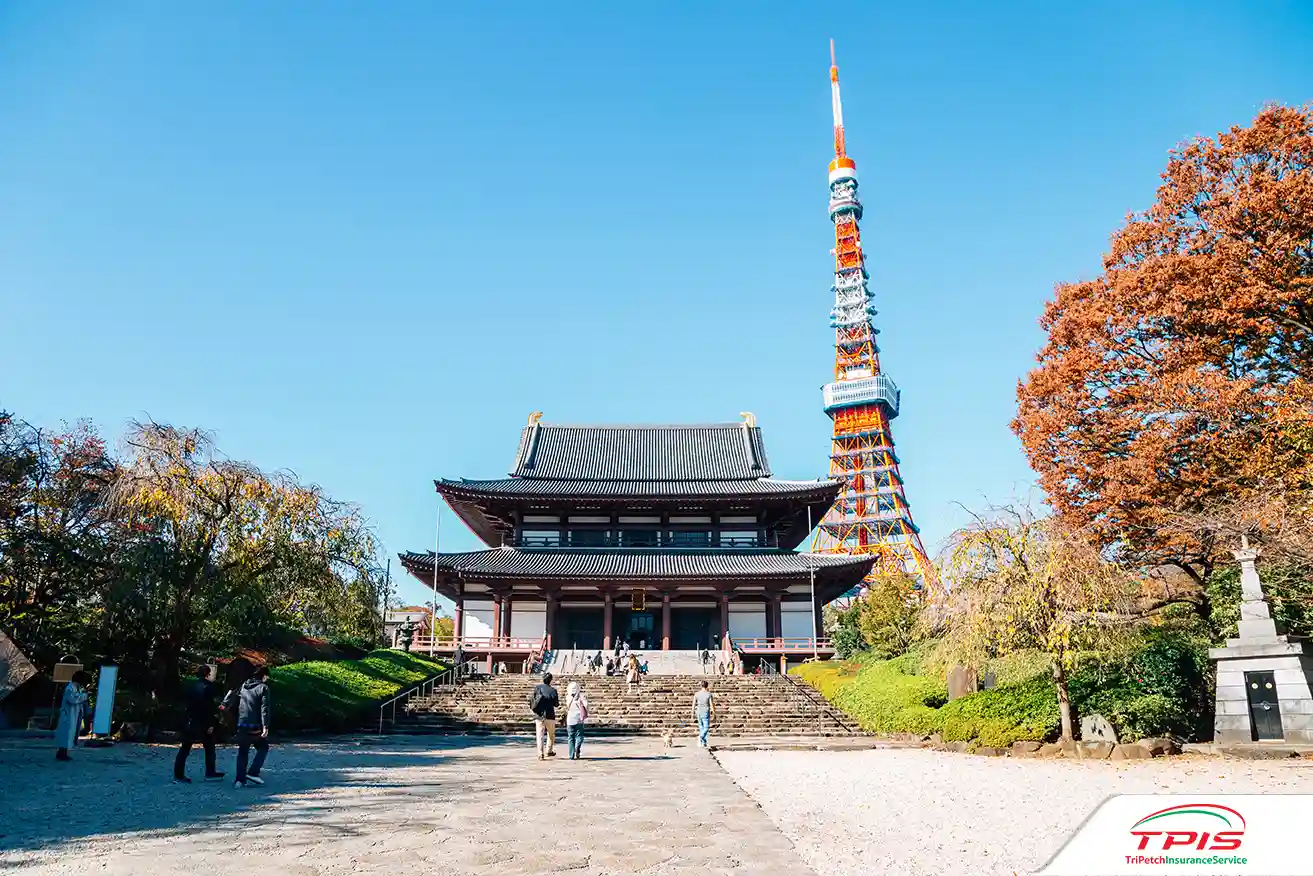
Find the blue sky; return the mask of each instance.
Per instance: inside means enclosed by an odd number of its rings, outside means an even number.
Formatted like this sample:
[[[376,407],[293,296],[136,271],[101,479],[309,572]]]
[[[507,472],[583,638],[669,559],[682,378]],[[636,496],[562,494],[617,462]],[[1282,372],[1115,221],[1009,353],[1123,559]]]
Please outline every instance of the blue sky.
[[[91,416],[111,438],[134,416],[211,428],[228,455],[294,472],[363,507],[389,553],[433,545],[434,476],[497,477],[510,467],[519,429],[534,409],[551,422],[716,422],[756,412],[779,477],[824,476],[831,432],[818,391],[832,369],[826,170],[830,147],[827,38],[837,39],[849,148],[861,173],[866,253],[880,310],[884,367],[904,391],[895,431],[911,502],[930,550],[963,519],[962,509],[1029,493],[1032,475],[1009,428],[1016,386],[1042,340],[1036,321],[1056,281],[1090,277],[1122,217],[1148,204],[1171,146],[1251,119],[1263,103],[1313,100],[1313,6],[1294,2],[811,4],[800,3],[450,4],[424,2],[38,3],[0,4],[0,405],[38,424]],[[476,539],[446,513],[443,549],[474,548]],[[401,574],[406,597],[425,592]]]

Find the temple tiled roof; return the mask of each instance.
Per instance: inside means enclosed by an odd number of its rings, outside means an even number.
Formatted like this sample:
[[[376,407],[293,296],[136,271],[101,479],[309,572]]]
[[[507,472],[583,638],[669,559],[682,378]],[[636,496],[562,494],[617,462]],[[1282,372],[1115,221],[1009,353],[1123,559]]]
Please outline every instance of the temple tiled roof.
[[[771,475],[760,428],[743,423],[700,425],[614,426],[571,426],[534,423],[524,428],[512,476],[519,478],[641,482],[664,481],[733,481],[765,478]]]
[[[767,549],[618,549],[502,548],[480,551],[439,555],[439,570],[480,578],[513,577],[550,578],[643,579],[797,578],[807,576],[813,568],[818,576],[838,574],[852,578],[854,583],[865,575],[873,561],[871,557],[821,554],[817,555]],[[402,553],[402,564],[415,575],[433,574],[434,553]]]
[[[743,480],[642,481],[545,480],[534,478],[507,478],[493,480],[443,479],[435,482],[440,493],[450,496],[464,495],[493,498],[532,498],[536,497],[571,498],[610,498],[625,499],[675,497],[681,496],[705,498],[710,497],[791,498],[818,497],[830,503],[843,485],[831,480],[791,481],[766,478]]]

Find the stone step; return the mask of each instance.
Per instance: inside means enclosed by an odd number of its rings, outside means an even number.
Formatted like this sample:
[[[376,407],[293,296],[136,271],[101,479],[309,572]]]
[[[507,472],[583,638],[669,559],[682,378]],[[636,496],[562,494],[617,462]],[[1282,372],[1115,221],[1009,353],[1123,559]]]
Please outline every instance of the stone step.
[[[577,678],[590,702],[589,735],[658,735],[672,730],[681,737],[695,734],[691,711],[692,699],[705,677],[716,700],[716,713],[711,733],[724,737],[769,737],[773,736],[848,737],[861,734],[814,693],[776,676],[704,676],[688,674],[646,677],[634,687],[621,678],[590,675]],[[393,732],[446,735],[459,734],[482,735],[533,732],[532,716],[528,713],[528,701],[538,678],[524,675],[476,676],[460,686],[411,700],[392,726]],[[568,676],[557,679],[562,699],[571,680]]]

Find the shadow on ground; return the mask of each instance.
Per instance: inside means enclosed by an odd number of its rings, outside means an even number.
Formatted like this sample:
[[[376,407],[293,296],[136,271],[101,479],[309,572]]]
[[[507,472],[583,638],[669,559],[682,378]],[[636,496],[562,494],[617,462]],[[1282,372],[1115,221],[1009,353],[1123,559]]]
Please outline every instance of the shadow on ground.
[[[274,819],[283,824],[315,818],[344,807],[314,804],[317,791],[355,787],[396,792],[405,797],[431,794],[470,800],[500,791],[511,780],[488,773],[472,780],[468,772],[449,781],[399,782],[393,777],[398,769],[412,766],[439,767],[455,752],[477,753],[480,748],[513,757],[522,752],[525,762],[535,760],[532,739],[513,737],[384,737],[362,736],[273,744],[263,776],[267,785],[233,788],[235,747],[220,746],[217,766],[228,773],[224,780],[202,782],[203,752],[194,748],[187,764],[192,785],[173,784],[171,778],[175,746],[126,744],[102,749],[75,748],[72,763],[55,763],[50,741],[14,738],[0,740],[0,852],[39,851],[77,842],[88,837],[137,833],[166,836],[231,826],[254,827]],[[588,752],[604,760],[609,741],[588,740]],[[351,824],[330,818],[331,830],[339,835],[352,834]],[[626,755],[616,758],[628,760],[663,759]],[[15,863],[0,856],[0,870]],[[557,759],[566,759],[563,745]]]

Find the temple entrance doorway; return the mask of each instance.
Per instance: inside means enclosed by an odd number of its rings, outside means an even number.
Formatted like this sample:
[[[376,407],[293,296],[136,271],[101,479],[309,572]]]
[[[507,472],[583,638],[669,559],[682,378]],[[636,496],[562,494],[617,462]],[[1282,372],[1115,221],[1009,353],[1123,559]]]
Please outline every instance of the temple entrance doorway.
[[[601,608],[567,607],[562,606],[558,609],[553,632],[553,648],[558,650],[565,649],[597,650],[602,647],[603,637],[603,612]]]
[[[615,607],[613,614],[613,627],[615,638],[612,643],[614,647],[621,642],[627,642],[632,650],[659,650],[661,646],[659,624],[656,614],[650,611],[633,611],[627,608]]]
[[[713,648],[719,646],[719,613],[717,608],[704,608],[682,607],[674,605],[671,614],[671,648],[677,650],[687,650],[703,648]]]

